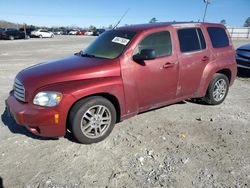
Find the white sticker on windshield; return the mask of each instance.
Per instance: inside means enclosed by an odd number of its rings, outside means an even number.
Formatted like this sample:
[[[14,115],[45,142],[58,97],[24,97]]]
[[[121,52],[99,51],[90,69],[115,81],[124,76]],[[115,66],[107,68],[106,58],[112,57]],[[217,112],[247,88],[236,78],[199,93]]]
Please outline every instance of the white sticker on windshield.
[[[112,42],[117,43],[124,45],[127,45],[130,40],[125,38],[119,37],[115,37],[112,41]]]

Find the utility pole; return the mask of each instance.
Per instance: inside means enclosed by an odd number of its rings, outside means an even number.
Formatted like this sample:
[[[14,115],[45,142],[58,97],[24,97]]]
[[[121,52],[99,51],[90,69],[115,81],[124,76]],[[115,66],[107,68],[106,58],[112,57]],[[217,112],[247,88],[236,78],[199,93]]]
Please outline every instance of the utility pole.
[[[205,20],[207,10],[208,4],[211,4],[211,0],[203,0],[206,5],[205,4],[205,9],[203,19],[203,23]]]

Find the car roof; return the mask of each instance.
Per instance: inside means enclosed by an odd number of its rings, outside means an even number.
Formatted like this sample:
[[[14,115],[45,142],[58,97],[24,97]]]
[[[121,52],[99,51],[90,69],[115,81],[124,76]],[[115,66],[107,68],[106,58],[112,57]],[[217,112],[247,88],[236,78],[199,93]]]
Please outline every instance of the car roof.
[[[117,28],[117,30],[122,30],[134,32],[140,32],[145,30],[149,30],[157,28],[162,28],[170,26],[183,27],[188,26],[188,27],[192,26],[196,27],[200,25],[205,25],[221,27],[224,25],[214,23],[210,23],[196,22],[158,22],[156,23],[139,24],[135,25],[125,26]]]

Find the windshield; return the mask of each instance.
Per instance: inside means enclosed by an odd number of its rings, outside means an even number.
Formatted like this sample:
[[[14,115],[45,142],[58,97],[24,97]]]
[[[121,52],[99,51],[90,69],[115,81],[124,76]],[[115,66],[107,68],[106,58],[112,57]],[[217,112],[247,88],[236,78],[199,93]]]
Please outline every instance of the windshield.
[[[133,32],[122,31],[116,30],[109,30],[111,31],[107,31],[102,34],[84,50],[82,52],[82,56],[102,58],[111,59],[112,59],[116,58],[121,55],[124,50],[129,43],[135,35],[135,33]]]

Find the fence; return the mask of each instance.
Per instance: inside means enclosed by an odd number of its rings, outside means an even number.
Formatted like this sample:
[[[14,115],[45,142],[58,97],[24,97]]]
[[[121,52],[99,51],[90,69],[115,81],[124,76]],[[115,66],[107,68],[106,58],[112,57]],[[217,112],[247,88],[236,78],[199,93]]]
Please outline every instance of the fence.
[[[227,31],[228,30],[231,37],[232,38],[250,38],[250,27],[227,27]]]

